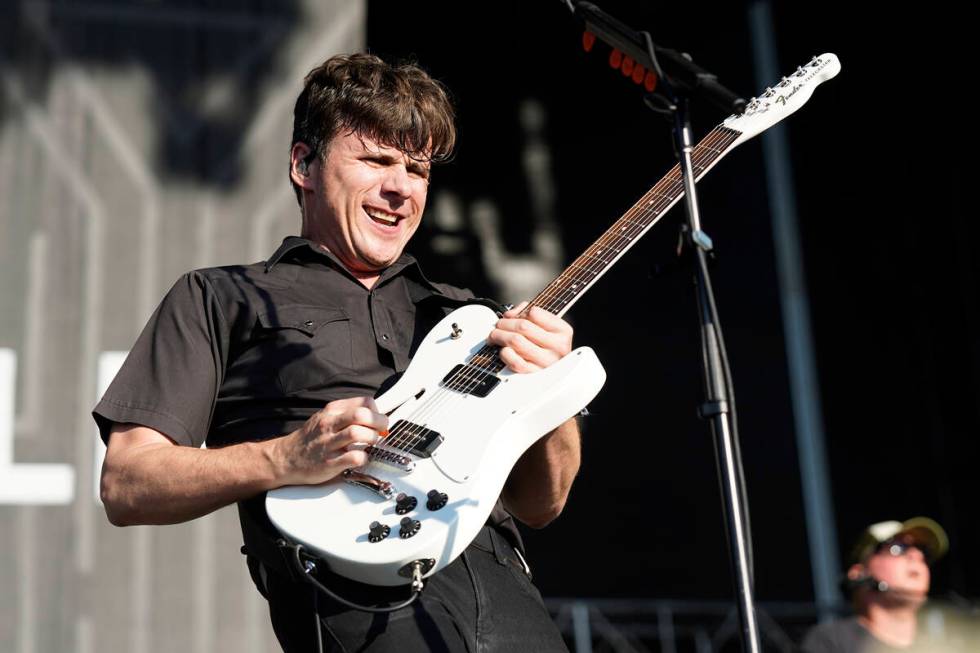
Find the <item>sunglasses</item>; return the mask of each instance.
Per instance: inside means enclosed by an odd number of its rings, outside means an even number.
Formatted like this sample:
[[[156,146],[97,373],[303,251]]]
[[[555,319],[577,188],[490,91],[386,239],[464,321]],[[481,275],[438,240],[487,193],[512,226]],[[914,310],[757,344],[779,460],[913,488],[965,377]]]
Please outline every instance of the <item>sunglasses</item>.
[[[891,539],[883,542],[874,550],[877,553],[887,552],[891,557],[898,557],[906,554],[909,549],[917,549],[922,553],[927,563],[931,563],[933,558],[929,549],[921,544]]]

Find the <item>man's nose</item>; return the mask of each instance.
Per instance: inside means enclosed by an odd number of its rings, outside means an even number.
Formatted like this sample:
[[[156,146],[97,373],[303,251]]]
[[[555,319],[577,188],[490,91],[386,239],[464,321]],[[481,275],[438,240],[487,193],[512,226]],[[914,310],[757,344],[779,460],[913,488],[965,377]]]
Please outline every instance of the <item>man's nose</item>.
[[[387,170],[382,186],[382,192],[394,194],[401,198],[408,198],[411,194],[411,181],[407,169],[402,165],[391,165]]]

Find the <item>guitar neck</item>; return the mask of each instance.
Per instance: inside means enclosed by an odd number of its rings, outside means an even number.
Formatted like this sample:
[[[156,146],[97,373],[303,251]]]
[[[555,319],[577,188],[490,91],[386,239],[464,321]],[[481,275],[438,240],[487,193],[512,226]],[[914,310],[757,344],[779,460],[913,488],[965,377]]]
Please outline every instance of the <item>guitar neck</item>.
[[[531,301],[521,314],[525,313],[533,306],[538,306],[562,317],[582,295],[671,208],[683,197],[685,191],[679,164],[675,166],[580,256]],[[696,182],[726,154],[740,143],[760,133],[799,109],[809,98],[816,86],[838,74],[841,68],[838,58],[831,52],[814,58],[749,102],[744,111],[738,115],[733,114],[709,133],[693,150],[691,156]],[[504,368],[496,347],[487,344],[471,359],[471,363],[487,371],[498,371]]]
[[[530,301],[529,307],[535,305],[561,316],[671,208],[684,196],[683,181],[679,164],[675,164],[673,168],[540,293]],[[742,133],[719,125],[713,130],[694,148],[691,157],[697,181],[732,148]]]
[[[644,195],[571,264],[530,301],[523,313],[535,305],[561,316],[671,208],[684,196],[683,180],[679,164],[675,164],[667,174]],[[719,124],[692,151],[692,164],[697,181],[729,151],[735,147],[742,133]],[[471,359],[470,363],[487,371],[499,372],[505,365],[499,358],[497,346],[486,345]]]

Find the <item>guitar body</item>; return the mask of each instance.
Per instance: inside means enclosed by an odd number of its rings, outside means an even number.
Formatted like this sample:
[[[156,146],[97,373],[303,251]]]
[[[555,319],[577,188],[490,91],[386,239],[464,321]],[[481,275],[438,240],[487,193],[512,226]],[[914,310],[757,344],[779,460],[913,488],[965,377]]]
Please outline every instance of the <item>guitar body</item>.
[[[580,410],[599,392],[606,375],[591,348],[577,348],[549,368],[530,374],[514,374],[505,369],[485,339],[498,319],[493,311],[475,304],[452,312],[428,334],[402,379],[377,400],[380,411],[389,414],[391,432],[369,464],[320,486],[280,488],[268,494],[266,505],[269,517],[288,539],[301,543],[324,559],[332,571],[357,581],[384,586],[408,584],[413,562],[428,576],[449,564],[467,547],[487,519],[515,462],[534,442]],[[561,316],[670,209],[682,199],[685,189],[679,166],[675,166],[529,304]],[[841,64],[835,55],[828,53],[816,57],[750,101],[742,114],[729,116],[694,148],[690,158],[697,181],[729,151],[802,107],[816,86],[838,74]],[[396,499],[399,492],[416,500],[411,507]],[[436,490],[437,501],[429,505],[428,492]],[[403,532],[402,518],[412,519]]]
[[[468,305],[446,316],[425,338],[406,372],[394,386],[377,399],[379,411],[388,414],[392,433],[378,445],[394,452],[399,441],[408,439],[396,433],[399,422],[410,423],[440,435],[443,440],[426,456],[409,455],[414,465],[409,472],[375,460],[357,471],[392,485],[389,498],[340,476],[322,485],[284,487],[267,493],[266,508],[270,519],[287,538],[299,542],[323,559],[333,572],[361,582],[385,586],[408,584],[412,578],[398,573],[421,559],[428,576],[452,562],[472,541],[488,517],[514,464],[533,443],[584,408],[604,384],[605,372],[591,348],[577,348],[553,365],[534,373],[516,374],[505,369],[494,375],[500,380],[485,397],[449,388],[442,382],[453,369],[480,351],[499,317],[491,310],[481,305]],[[445,505],[433,510],[427,507],[427,495],[432,489],[447,495]],[[400,515],[395,497],[401,493],[415,498],[418,505]],[[416,533],[402,538],[400,521],[407,516],[420,522]],[[369,537],[373,521],[390,528],[388,535],[374,543]]]

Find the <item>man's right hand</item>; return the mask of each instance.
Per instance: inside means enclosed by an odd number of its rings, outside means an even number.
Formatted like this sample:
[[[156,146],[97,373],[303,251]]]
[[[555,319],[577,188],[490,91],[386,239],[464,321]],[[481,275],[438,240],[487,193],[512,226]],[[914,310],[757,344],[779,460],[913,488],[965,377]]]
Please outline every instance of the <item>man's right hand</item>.
[[[388,418],[379,412],[373,399],[369,397],[359,397],[330,402],[322,409],[309,418],[301,428],[274,441],[274,459],[280,474],[283,485],[301,485],[322,483],[338,475],[347,468],[364,466],[369,460],[363,448],[381,441],[380,433],[388,431]]]

